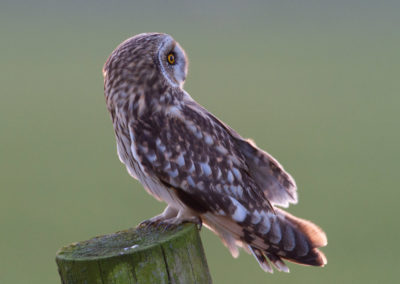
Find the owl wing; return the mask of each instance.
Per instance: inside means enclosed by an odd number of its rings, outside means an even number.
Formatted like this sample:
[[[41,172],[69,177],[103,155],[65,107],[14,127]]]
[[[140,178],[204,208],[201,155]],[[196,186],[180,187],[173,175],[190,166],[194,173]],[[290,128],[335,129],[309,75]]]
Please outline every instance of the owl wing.
[[[257,184],[263,191],[264,195],[269,199],[271,203],[284,207],[288,207],[290,203],[297,204],[297,188],[294,179],[283,168],[277,160],[267,153],[256,146],[250,141],[239,139],[237,142],[241,149],[243,154],[246,158],[246,162],[249,168],[251,175]]]
[[[229,216],[238,222],[243,222],[248,215],[247,213],[256,209],[263,211],[273,211],[272,207],[267,199],[258,188],[250,174],[245,159],[231,135],[225,129],[208,117],[185,106],[180,110],[174,109],[167,115],[160,112],[130,123],[129,128],[131,140],[131,150],[134,157],[138,161],[142,171],[148,176],[155,178],[164,185],[174,191],[181,201],[190,208],[200,212],[211,212]]]
[[[286,172],[281,164],[269,154],[256,146],[251,140],[247,140],[243,138],[234,130],[214,116],[201,106],[197,105],[196,108],[206,115],[217,125],[225,130],[231,136],[243,157],[250,175],[258,186],[258,188],[262,190],[265,197],[273,204],[288,208],[289,203],[296,204],[298,200],[297,197],[297,187],[295,181],[290,174]],[[197,104],[194,101],[193,104]]]
[[[169,115],[155,113],[130,123],[129,128],[132,154],[145,174],[163,185],[163,194],[170,194],[173,190],[180,202],[200,214],[206,225],[219,235],[234,257],[238,255],[237,244],[253,253],[264,270],[271,271],[267,258],[280,270],[289,271],[281,259],[283,258],[299,263],[322,266],[326,263],[325,257],[317,248],[326,244],[325,234],[316,226],[310,222],[295,217],[277,208],[273,208],[268,199],[267,194],[275,201],[279,202],[278,196],[282,196],[283,200],[288,193],[269,191],[260,187],[257,178],[263,179],[263,175],[267,176],[272,184],[282,182],[281,175],[285,173],[278,163],[267,154],[243,139],[220,122],[200,109],[186,105],[168,110]],[[260,171],[260,177],[251,171]]]

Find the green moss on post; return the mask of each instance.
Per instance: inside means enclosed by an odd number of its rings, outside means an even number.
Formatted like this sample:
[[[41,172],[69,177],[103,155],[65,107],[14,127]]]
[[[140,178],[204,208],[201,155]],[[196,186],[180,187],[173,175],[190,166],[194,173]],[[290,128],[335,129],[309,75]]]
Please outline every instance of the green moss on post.
[[[62,282],[70,284],[74,283],[122,283],[126,284],[137,283],[212,283],[198,230],[193,224],[186,224],[171,230],[156,229],[151,227],[131,229],[108,235],[96,237],[87,241],[72,244],[61,249],[57,252],[56,260]]]

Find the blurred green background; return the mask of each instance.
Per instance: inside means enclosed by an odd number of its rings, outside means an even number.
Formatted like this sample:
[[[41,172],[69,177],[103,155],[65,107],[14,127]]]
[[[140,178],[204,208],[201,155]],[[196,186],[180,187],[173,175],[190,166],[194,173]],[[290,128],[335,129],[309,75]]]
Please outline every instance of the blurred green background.
[[[328,258],[328,265],[323,269],[290,264],[291,273],[265,274],[253,258],[243,252],[238,259],[233,259],[217,237],[204,228],[201,233],[214,283],[393,283],[397,280],[400,228],[398,220],[400,195],[397,181],[400,153],[400,77],[400,6],[398,1],[208,1],[79,1],[0,1],[0,283],[58,283],[59,279],[54,259],[57,249],[69,243],[127,228],[159,213],[165,207],[150,196],[129,176],[117,157],[113,130],[104,102],[101,68],[110,53],[120,42],[137,33],[155,31],[170,33],[184,47],[190,57],[190,69],[185,89],[198,101],[245,137],[250,137],[276,157],[295,178],[299,187],[300,203],[288,210],[299,216],[313,220],[327,232],[329,243],[323,250]]]

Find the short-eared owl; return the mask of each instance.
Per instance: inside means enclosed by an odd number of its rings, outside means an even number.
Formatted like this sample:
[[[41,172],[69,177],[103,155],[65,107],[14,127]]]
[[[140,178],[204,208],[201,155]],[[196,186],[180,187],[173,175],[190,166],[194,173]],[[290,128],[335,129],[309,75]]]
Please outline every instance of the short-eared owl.
[[[321,266],[326,265],[326,258],[318,248],[327,245],[326,234],[313,223],[296,217],[277,207],[288,207],[290,203],[297,203],[297,191],[295,181],[272,156],[260,149],[252,142],[244,138],[197,103],[183,88],[188,69],[188,60],[182,47],[170,35],[157,33],[147,33],[137,35],[121,43],[112,53],[103,67],[105,95],[108,110],[111,115],[116,137],[118,154],[131,176],[140,181],[147,191],[157,199],[168,204],[162,215],[151,218],[150,222],[161,222],[171,224],[178,224],[184,221],[201,222],[218,235],[234,257],[238,256],[238,246],[254,255],[263,270],[272,272],[271,262],[279,271],[290,271],[282,259],[306,265]]]

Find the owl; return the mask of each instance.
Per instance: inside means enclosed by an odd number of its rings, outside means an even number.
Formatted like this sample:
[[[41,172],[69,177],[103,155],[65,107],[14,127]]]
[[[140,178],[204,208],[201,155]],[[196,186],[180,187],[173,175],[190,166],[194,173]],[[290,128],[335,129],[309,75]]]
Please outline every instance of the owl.
[[[294,216],[281,209],[297,202],[297,190],[295,181],[273,157],[259,148],[250,140],[245,139],[196,102],[183,88],[188,71],[188,60],[184,50],[170,35],[159,33],[143,33],[128,39],[119,45],[110,55],[103,68],[105,97],[115,132],[118,156],[132,177],[138,180],[150,194],[167,205],[163,213],[150,219],[146,223],[175,225],[185,222],[201,223],[218,235],[234,257],[238,256],[240,247],[254,256],[264,271],[273,272],[272,265],[279,271],[290,272],[284,260],[306,265],[323,266],[327,263],[326,257],[318,248],[327,245],[326,235],[319,227],[311,222]]]

